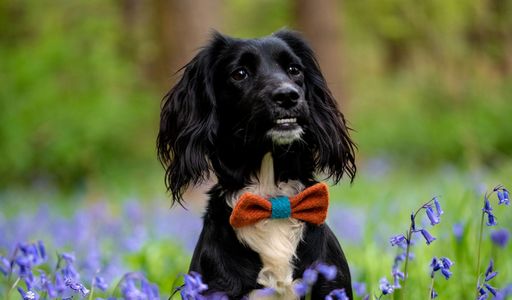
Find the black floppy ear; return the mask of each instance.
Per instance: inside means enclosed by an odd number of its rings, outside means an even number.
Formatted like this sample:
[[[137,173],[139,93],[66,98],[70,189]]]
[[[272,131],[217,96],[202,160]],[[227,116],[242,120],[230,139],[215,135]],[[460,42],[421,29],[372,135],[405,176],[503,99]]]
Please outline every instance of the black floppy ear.
[[[306,89],[306,99],[309,104],[311,112],[311,123],[308,129],[312,133],[310,137],[316,140],[312,144],[316,146],[315,152],[315,168],[326,174],[336,182],[341,180],[342,175],[347,173],[352,181],[356,173],[354,144],[350,137],[343,114],[338,110],[336,101],[328,87],[322,74],[318,63],[312,50],[299,33],[287,30],[281,30],[273,35],[288,43],[287,44],[301,60],[304,66],[304,77]]]
[[[213,85],[213,70],[220,50],[227,42],[226,38],[215,32],[209,45],[202,49],[184,68],[183,75],[177,84],[163,97],[160,119],[160,127],[157,140],[157,149],[159,159],[166,170],[165,180],[167,188],[172,193],[173,201],[182,204],[182,196],[189,184],[197,184],[208,178],[209,172],[209,157],[211,157],[213,145],[216,133],[217,123],[215,95]]]

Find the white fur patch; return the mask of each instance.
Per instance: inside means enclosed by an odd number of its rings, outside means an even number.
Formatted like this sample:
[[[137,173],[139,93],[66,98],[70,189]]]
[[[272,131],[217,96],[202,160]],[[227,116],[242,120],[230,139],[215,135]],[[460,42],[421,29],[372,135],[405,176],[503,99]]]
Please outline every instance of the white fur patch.
[[[302,128],[298,127],[290,130],[283,130],[273,129],[269,130],[267,134],[272,140],[275,144],[280,145],[286,145],[292,143],[293,141],[301,139],[301,137],[304,132]]]
[[[243,243],[259,254],[263,264],[263,268],[259,273],[257,282],[265,287],[274,288],[279,295],[276,299],[298,299],[293,290],[293,266],[292,261],[296,254],[295,253],[298,244],[302,238],[305,225],[301,221],[291,218],[286,219],[267,219],[250,226],[235,228],[238,239]],[[304,185],[298,181],[281,182],[276,185],[274,179],[273,159],[269,152],[263,157],[261,168],[257,178],[254,183],[246,187],[233,195],[229,206],[234,207],[240,196],[246,192],[250,192],[266,198],[277,196],[293,196],[304,190]]]

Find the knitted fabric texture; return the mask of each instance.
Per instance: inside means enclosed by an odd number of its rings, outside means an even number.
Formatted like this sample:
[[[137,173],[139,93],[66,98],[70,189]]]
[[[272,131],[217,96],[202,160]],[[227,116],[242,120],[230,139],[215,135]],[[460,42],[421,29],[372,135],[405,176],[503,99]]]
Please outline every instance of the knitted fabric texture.
[[[286,212],[286,205],[282,202],[288,197],[278,197],[267,199],[258,195],[249,192],[242,194],[230,217],[230,223],[233,227],[237,228],[251,225],[268,218],[283,218],[290,217],[317,225],[324,223],[327,213],[329,201],[328,188],[326,184],[322,183],[317,183],[301,192],[297,195],[289,198],[290,209],[291,213]],[[277,206],[273,208],[273,202],[277,204]]]

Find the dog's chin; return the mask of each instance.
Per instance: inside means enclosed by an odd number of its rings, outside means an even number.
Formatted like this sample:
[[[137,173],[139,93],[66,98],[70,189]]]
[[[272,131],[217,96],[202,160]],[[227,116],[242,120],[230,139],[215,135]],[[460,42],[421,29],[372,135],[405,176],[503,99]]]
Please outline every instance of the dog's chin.
[[[295,118],[290,118],[286,119],[280,119],[276,120],[274,127],[267,132],[267,136],[271,139],[274,144],[279,145],[287,145],[299,140],[300,140],[304,132],[301,126],[297,123]]]

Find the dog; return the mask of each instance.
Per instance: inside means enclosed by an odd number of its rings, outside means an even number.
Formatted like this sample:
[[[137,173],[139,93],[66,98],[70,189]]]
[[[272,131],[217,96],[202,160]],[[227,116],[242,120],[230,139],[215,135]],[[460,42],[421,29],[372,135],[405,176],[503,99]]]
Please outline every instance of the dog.
[[[201,274],[208,287],[207,293],[223,292],[231,299],[256,298],[256,291],[263,288],[273,288],[277,299],[299,299],[292,286],[308,267],[318,262],[336,266],[338,272],[331,282],[320,276],[311,291],[313,299],[323,299],[331,290],[344,288],[348,297],[352,299],[351,278],[346,258],[335,236],[327,225],[321,221],[316,224],[294,218],[285,199],[285,214],[279,218],[265,218],[245,226],[233,226],[233,214],[244,195],[256,195],[268,199],[293,197],[309,188],[318,186],[317,176],[338,183],[344,174],[353,180],[356,172],[354,146],[343,114],[339,110],[322,74],[312,49],[299,33],[284,29],[269,36],[257,39],[237,39],[214,32],[209,43],[184,67],[182,76],[176,85],[167,93],[162,102],[157,147],[159,159],[166,170],[165,181],[174,203],[184,204],[183,193],[189,187],[206,181],[213,173],[218,180],[208,193],[209,197],[202,230],[190,264],[190,270]]]

